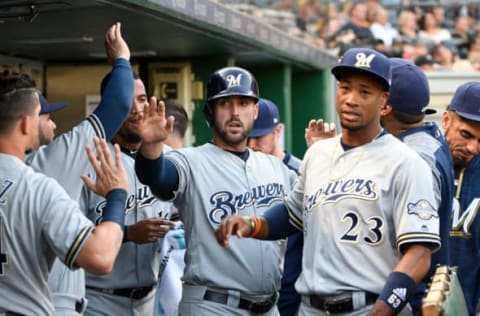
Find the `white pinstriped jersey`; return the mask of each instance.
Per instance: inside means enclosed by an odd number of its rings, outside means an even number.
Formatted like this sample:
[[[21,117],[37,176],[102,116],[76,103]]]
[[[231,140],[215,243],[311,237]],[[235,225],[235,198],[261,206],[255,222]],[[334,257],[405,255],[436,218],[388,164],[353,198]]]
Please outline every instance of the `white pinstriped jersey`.
[[[92,115],[68,132],[60,135],[49,144],[41,147],[26,158],[26,163],[35,170],[55,179],[59,182],[72,199],[79,202],[83,186],[83,182],[80,178],[80,174],[87,174],[91,169],[90,163],[85,150],[87,144],[94,148],[93,137],[105,138],[105,133],[102,124],[94,114]],[[67,293],[76,296],[80,298],[85,297],[85,274],[83,269],[79,269],[75,271],[69,271],[64,264],[57,260],[55,262],[49,277],[49,284],[50,288],[53,293]]]
[[[8,310],[25,315],[51,315],[55,314],[47,282],[48,273],[57,255],[67,267],[74,268],[74,262],[80,250],[93,227],[92,223],[83,215],[75,201],[71,200],[62,187],[54,180],[34,171],[17,158],[9,155],[0,154],[0,296],[0,309]]]
[[[174,204],[179,210],[185,226],[185,236],[187,247],[185,258],[186,265],[183,278],[184,282],[191,285],[205,285],[218,288],[237,290],[246,295],[254,295],[271,294],[280,288],[281,265],[285,249],[285,241],[261,241],[249,238],[240,240],[234,236],[230,240],[230,249],[224,249],[216,240],[214,232],[224,216],[233,214],[244,215],[261,215],[271,205],[282,202],[293,186],[297,175],[290,170],[276,157],[249,150],[249,156],[246,161],[212,144],[208,143],[198,147],[168,152],[165,157],[174,163],[179,173],[179,188],[175,193]]]
[[[434,205],[432,173],[426,162],[411,149],[393,136],[386,134],[368,144],[344,151],[340,143],[340,136],[315,143],[307,152],[301,165],[299,179],[295,188],[288,200],[292,224],[303,224],[304,234],[304,255],[302,265],[302,274],[295,285],[300,294],[331,294],[343,290],[361,290],[380,293],[386,279],[400,258],[400,247],[408,243],[431,243],[436,249],[440,246],[438,213]]]

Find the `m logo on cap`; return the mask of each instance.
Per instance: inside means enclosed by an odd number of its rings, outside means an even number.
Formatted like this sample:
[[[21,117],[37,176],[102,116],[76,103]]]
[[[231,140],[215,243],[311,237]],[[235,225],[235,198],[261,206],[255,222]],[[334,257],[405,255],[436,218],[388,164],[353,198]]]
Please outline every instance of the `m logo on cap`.
[[[230,88],[236,86],[240,86],[240,84],[242,75],[240,72],[235,78],[235,76],[231,74],[227,76],[226,75],[226,80],[228,83],[228,88]]]
[[[367,57],[365,53],[358,53],[356,56],[356,58],[357,62],[353,65],[356,67],[364,67],[369,68],[371,67],[371,63],[376,56],[375,54],[371,54]]]

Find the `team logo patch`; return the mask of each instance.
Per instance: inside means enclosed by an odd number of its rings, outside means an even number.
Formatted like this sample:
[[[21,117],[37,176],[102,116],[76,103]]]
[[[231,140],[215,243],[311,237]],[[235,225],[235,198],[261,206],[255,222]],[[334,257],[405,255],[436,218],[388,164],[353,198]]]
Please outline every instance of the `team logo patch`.
[[[356,67],[371,68],[371,63],[376,56],[375,54],[371,54],[367,56],[365,53],[358,53],[356,56],[356,63],[353,65]]]
[[[242,75],[241,73],[236,76],[236,77],[232,74],[230,74],[226,76],[226,80],[228,84],[228,88],[235,87],[235,86],[239,86],[241,85],[241,81]]]
[[[433,217],[438,218],[438,214],[437,212],[430,203],[426,200],[420,200],[415,203],[409,203],[407,207],[408,211],[408,214],[412,214],[416,215],[422,219],[424,220],[428,220],[432,218]]]

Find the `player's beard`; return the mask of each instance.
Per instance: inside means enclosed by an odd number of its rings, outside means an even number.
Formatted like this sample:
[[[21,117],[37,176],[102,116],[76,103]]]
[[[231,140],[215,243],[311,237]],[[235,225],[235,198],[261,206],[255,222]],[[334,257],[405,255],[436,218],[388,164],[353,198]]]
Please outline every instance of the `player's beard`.
[[[452,155],[453,161],[453,165],[455,170],[459,170],[463,168],[468,164],[468,160],[462,157],[459,157],[456,153],[457,150],[456,150],[455,146],[454,146],[448,142],[448,136],[450,132],[451,127],[450,126],[445,129],[444,134],[446,136],[448,145]]]
[[[119,129],[121,130],[117,133],[122,137],[123,141],[124,141],[130,144],[139,144],[141,141],[141,137],[137,133],[127,130],[123,129]]]
[[[225,144],[232,146],[236,146],[241,144],[246,141],[249,133],[253,126],[253,121],[251,125],[244,128],[242,132],[235,135],[231,135],[227,132],[225,128],[218,126],[219,125],[217,122],[213,127],[215,131]],[[230,121],[226,123],[227,125]]]

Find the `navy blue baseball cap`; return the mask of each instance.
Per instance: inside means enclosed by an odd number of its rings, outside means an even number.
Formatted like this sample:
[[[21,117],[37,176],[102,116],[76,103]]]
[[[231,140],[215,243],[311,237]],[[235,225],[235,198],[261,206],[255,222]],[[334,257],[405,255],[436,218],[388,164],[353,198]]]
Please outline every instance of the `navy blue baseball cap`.
[[[337,65],[333,67],[331,71],[337,80],[341,80],[342,76],[347,73],[356,72],[361,72],[372,76],[377,79],[383,84],[385,91],[389,91],[391,80],[391,72],[389,59],[381,53],[375,50],[368,48],[352,48],[347,50],[339,60]]]
[[[60,110],[66,107],[67,103],[65,102],[49,103],[46,99],[42,94],[43,93],[38,92],[41,108],[40,115],[43,114],[52,113]]]
[[[392,75],[392,80],[389,98],[387,102],[394,110],[404,113],[413,115],[424,114],[432,114],[436,113],[436,109],[427,108],[430,101],[430,90],[428,80],[424,72],[412,62],[401,58],[390,58],[390,62]]]
[[[258,102],[259,109],[257,118],[254,123],[253,127],[249,134],[249,137],[260,137],[268,134],[272,132],[276,126],[280,123],[279,112],[277,106],[271,101],[266,99],[260,98]]]
[[[448,109],[456,112],[460,116],[464,118],[476,121],[480,121],[480,82],[475,82],[473,81],[465,83],[458,87],[452,99]]]

